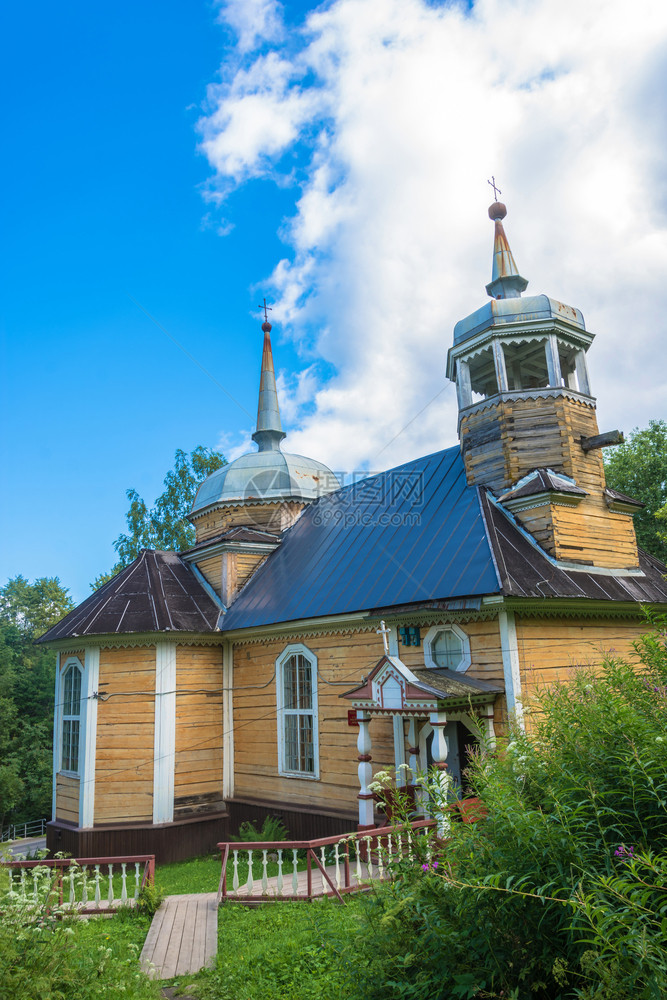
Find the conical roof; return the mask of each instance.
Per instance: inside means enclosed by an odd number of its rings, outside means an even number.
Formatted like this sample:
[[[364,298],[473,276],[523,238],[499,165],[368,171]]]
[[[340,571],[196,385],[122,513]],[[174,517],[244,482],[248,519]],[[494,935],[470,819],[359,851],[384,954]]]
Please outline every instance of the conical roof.
[[[312,500],[338,489],[340,484],[334,473],[321,462],[303,456],[285,453],[281,449],[281,443],[286,435],[282,430],[270,336],[272,326],[266,319],[262,326],[264,334],[257,417],[257,428],[252,437],[258,446],[258,451],[244,455],[216,471],[203,482],[198,491],[190,513],[197,514],[208,508],[227,503],[255,503],[265,501]]]

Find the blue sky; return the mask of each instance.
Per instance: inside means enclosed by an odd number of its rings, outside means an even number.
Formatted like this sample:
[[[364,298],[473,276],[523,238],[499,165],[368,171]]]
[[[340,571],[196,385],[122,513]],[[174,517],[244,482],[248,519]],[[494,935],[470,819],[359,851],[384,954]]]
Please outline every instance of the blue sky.
[[[177,447],[220,446],[232,458],[247,448],[256,402],[261,336],[255,308],[264,293],[276,303],[274,343],[290,450],[314,456],[340,471],[384,467],[456,442],[454,387],[444,388],[444,360],[454,322],[483,303],[491,256],[487,177],[496,173],[509,209],[507,230],[519,266],[535,290],[580,306],[597,339],[589,357],[601,428],[630,428],[665,415],[664,296],[667,203],[664,160],[666,15],[663,3],[641,0],[630,12],[617,0],[592,0],[583,10],[570,0],[485,0],[472,8],[413,0],[335,0],[325,4],[246,1],[118,3],[14,6],[5,17],[3,207],[1,348],[2,382],[2,577],[58,575],[78,601],[87,595],[89,582],[114,562],[112,541],[124,527],[125,490],[131,486],[152,502]],[[131,300],[153,315],[242,405],[236,405]]]

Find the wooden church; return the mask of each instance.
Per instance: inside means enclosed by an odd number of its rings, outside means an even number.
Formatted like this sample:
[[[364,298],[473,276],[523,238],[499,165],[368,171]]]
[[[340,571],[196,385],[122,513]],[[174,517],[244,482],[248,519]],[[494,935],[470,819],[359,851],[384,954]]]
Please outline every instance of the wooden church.
[[[284,453],[268,321],[264,330],[256,450],[213,473],[200,487],[190,515],[197,532],[193,549],[179,553],[148,550],[41,637],[58,652],[52,820],[48,828],[48,848],[85,856],[150,852],[165,860],[201,853],[236,831],[241,820],[280,816],[294,838],[324,837],[376,822],[370,780],[377,769],[396,769],[399,781],[411,782],[431,761],[445,766],[461,790],[466,751],[481,731],[491,737],[506,730],[510,717],[528,725],[531,699],[539,685],[557,682],[580,664],[597,663],[606,650],[626,655],[642,629],[642,604],[667,609],[666,567],[637,547],[632,519],[638,502],[606,487],[600,447],[609,436],[599,434],[586,357],[593,339],[579,310],[543,295],[528,296],[503,230],[504,206],[496,201],[488,211],[496,229],[489,301],[456,325],[446,371],[458,394],[460,444],[342,488],[331,471],[318,461]]]

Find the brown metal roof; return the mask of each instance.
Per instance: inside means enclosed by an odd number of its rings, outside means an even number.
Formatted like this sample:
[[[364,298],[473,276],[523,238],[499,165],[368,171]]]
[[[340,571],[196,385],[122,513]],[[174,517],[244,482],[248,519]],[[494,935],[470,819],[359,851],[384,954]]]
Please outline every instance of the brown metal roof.
[[[554,564],[531,538],[526,531],[518,526],[510,514],[498,506],[486,491],[480,489],[480,497],[488,534],[504,596],[539,598],[579,598],[608,601],[648,603],[667,603],[667,581],[664,576],[666,567],[649,554],[639,550],[639,567],[643,575],[628,574],[619,569],[611,574],[565,569]]]
[[[38,641],[45,642],[81,636],[154,632],[188,632],[205,633],[215,631],[220,609],[197,578],[191,567],[174,552],[142,550],[136,560],[88,598],[42,636]]]
[[[239,542],[277,545],[280,541],[280,536],[276,533],[264,530],[237,525],[228,529],[221,533],[196,543],[193,547],[180,553],[185,556],[225,542]]]
[[[509,491],[500,497],[500,503],[512,499],[516,499],[526,496],[531,496],[549,492],[554,492],[582,496],[587,496],[586,492],[566,477],[560,475],[547,468],[537,468],[525,477]]]

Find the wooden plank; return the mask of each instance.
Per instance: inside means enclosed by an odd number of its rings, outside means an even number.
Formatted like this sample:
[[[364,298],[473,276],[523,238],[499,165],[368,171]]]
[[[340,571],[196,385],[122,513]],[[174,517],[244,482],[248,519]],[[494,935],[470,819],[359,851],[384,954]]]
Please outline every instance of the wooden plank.
[[[186,908],[183,931],[178,956],[175,962],[175,975],[182,975],[193,971],[192,966],[193,950],[195,939],[195,933],[200,930],[197,926],[198,900],[189,900],[179,905]]]
[[[153,978],[162,978],[162,969],[169,945],[170,937],[176,913],[176,907],[170,905],[168,901],[164,900],[153,919],[155,921],[162,910],[162,919],[154,941],[152,955],[148,959],[155,968],[148,973]]]

